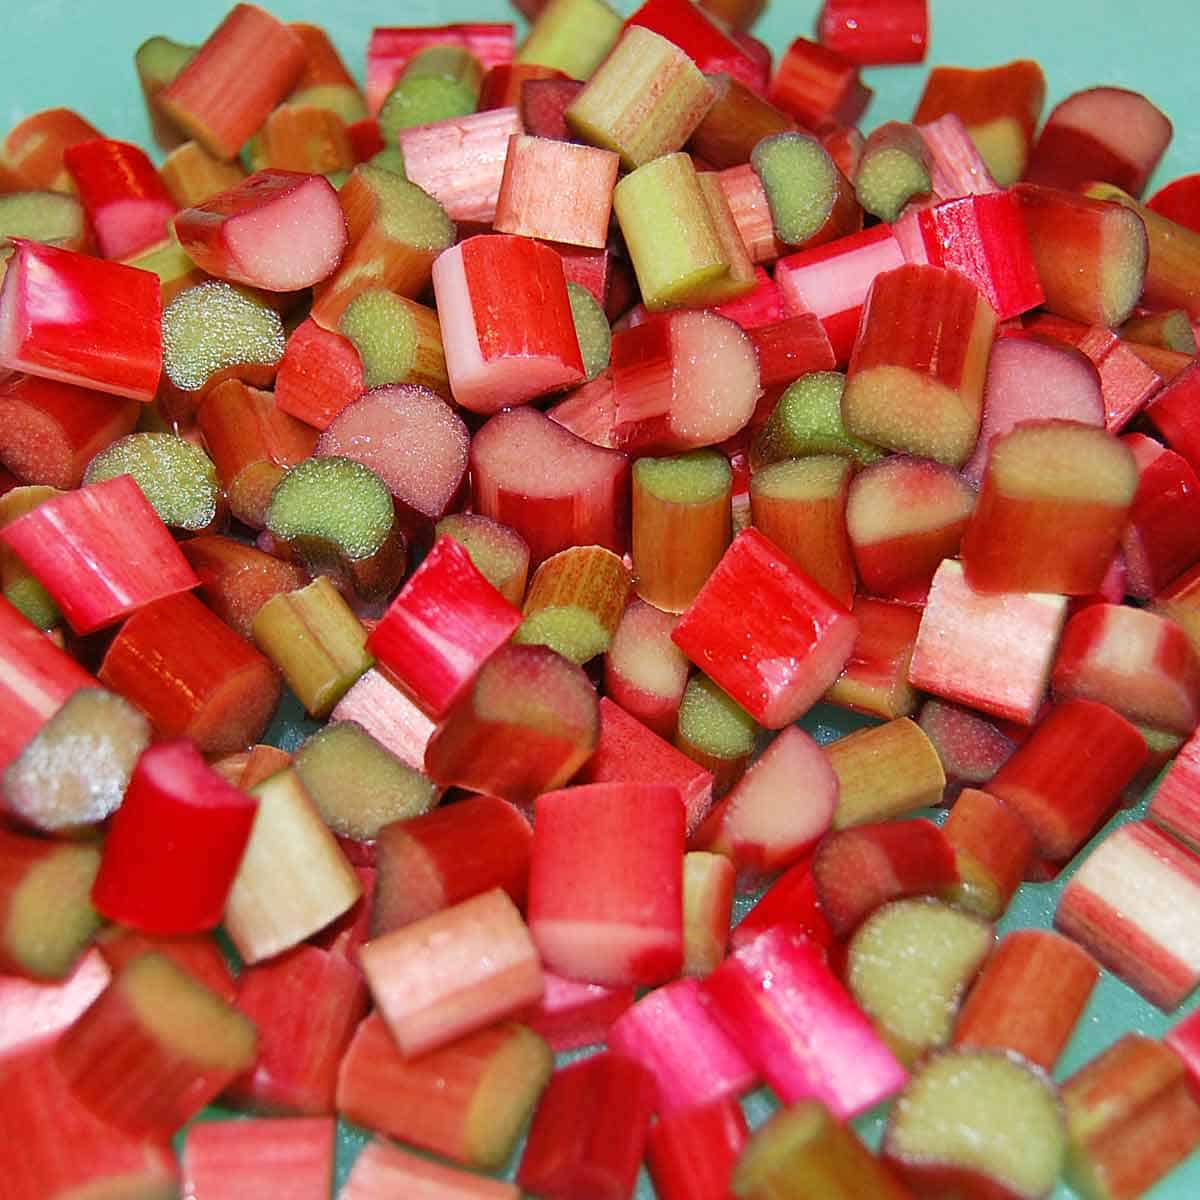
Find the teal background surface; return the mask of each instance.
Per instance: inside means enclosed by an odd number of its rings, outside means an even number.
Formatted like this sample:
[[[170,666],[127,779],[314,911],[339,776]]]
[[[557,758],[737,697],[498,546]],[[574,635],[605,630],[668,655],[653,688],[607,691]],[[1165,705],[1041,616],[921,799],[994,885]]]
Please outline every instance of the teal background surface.
[[[1200,168],[1200,93],[1196,71],[1200,39],[1196,5],[1169,0],[1148,7],[1111,0],[1020,0],[932,0],[930,55],[920,67],[869,69],[864,76],[876,94],[862,125],[868,130],[884,120],[910,117],[929,65],[987,66],[1020,57],[1037,57],[1048,74],[1049,106],[1081,87],[1108,83],[1146,92],[1175,122],[1175,138],[1150,187]],[[131,61],[136,46],[152,33],[199,43],[221,17],[228,5],[210,0],[175,5],[147,0],[34,0],[29,4],[8,0],[4,8],[3,74],[0,78],[0,129],[41,108],[60,105],[73,107],[108,135],[149,144],[149,132]],[[393,0],[385,4],[354,0],[276,0],[266,6],[283,19],[310,20],[328,28],[351,69],[361,77],[367,37],[372,26],[434,24],[455,20],[521,20],[515,11],[497,0]],[[1059,1076],[1071,1072],[1131,1028],[1156,1036],[1197,1003],[1194,998],[1169,1020],[1107,975],[1096,991],[1061,1065]],[[754,32],[780,52],[795,35],[810,36],[818,4],[774,1]],[[1001,927],[1049,926],[1063,881],[1053,885],[1026,886]],[[1147,1194],[1150,1200],[1193,1200],[1200,1195],[1200,1155],[1196,1155]],[[834,737],[857,722],[832,710],[819,710],[804,722],[822,738]],[[342,1178],[363,1139],[357,1131],[342,1130],[338,1178]],[[302,727],[293,708],[272,730],[282,745],[297,741]],[[761,1091],[747,1098],[746,1109],[756,1121],[772,1108],[769,1097]],[[859,1131],[873,1141],[882,1130],[883,1114],[873,1113],[859,1120]],[[654,1196],[643,1171],[638,1197]],[[1055,1200],[1074,1195],[1061,1185]],[[617,6],[627,13],[636,5],[620,0]]]

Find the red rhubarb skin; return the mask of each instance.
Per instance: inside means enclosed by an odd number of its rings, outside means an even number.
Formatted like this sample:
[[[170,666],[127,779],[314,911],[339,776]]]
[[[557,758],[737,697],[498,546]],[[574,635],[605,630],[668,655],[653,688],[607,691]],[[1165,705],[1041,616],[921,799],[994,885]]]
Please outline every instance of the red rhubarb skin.
[[[677,787],[662,784],[600,783],[547,792],[537,797],[527,913],[530,931],[548,968],[572,978],[613,986],[658,984],[678,976],[683,964],[683,888],[684,810]],[[609,848],[602,856],[591,852],[599,845]]]
[[[651,30],[680,47],[703,73],[724,73],[738,79],[754,92],[762,93],[761,71],[741,46],[730,37],[699,8],[688,0],[647,0],[626,20],[626,27],[638,25]]]
[[[604,662],[604,697],[601,701],[601,718],[603,722],[605,701],[618,705],[662,739],[671,740],[675,735],[679,709],[686,686],[689,669],[687,662],[669,639],[677,619],[673,614],[665,614],[635,597],[627,606]],[[662,667],[659,677],[665,680],[665,686],[653,691],[639,684],[633,672],[645,660]],[[681,788],[686,802],[687,790]]]
[[[375,935],[385,933],[496,887],[502,888],[519,908],[525,905],[533,830],[516,806],[492,796],[476,795],[416,817],[386,825],[380,830],[376,843],[377,884],[370,925]]]
[[[699,667],[765,727],[779,729],[802,716],[836,678],[848,659],[858,632],[857,622],[843,606],[789,561],[770,541],[751,528],[739,534],[673,632],[672,640]]]
[[[0,595],[0,664],[3,668],[3,680],[0,684],[0,710],[5,715],[0,727],[0,770],[6,769],[51,716],[80,688],[96,688],[98,682]]]
[[[959,875],[975,896],[987,903],[982,915],[997,920],[1006,909],[1034,861],[1034,842],[1029,827],[1017,811],[986,791],[965,787],[958,796],[942,829],[954,852]],[[992,889],[989,897],[983,889]]]
[[[1194,733],[1180,749],[1169,769],[1158,785],[1146,815],[1160,827],[1181,840],[1194,850],[1200,851],[1200,734]]]
[[[196,586],[198,580],[167,529],[132,477],[124,475],[52,498],[0,530],[0,537],[30,568],[47,589],[76,633],[85,634],[105,627],[157,600],[178,596]]]
[[[646,1147],[647,1164],[658,1196],[663,1200],[729,1200],[732,1171],[749,1137],[748,1125],[741,1108],[735,1100],[725,1099],[661,1118],[651,1128]]]
[[[359,353],[348,338],[324,328],[310,317],[300,324],[288,339],[275,382],[276,403],[281,410],[320,430],[326,429],[341,411],[366,391],[363,365]]]
[[[12,191],[35,190],[66,190],[67,177],[62,160],[68,146],[102,137],[101,132],[72,110],[60,107],[33,113],[12,127],[4,138],[2,158],[4,165],[15,177],[15,186],[8,189]]]
[[[206,765],[192,742],[179,740],[159,743],[143,752],[110,827],[92,897],[97,910],[110,919],[147,933],[183,934],[217,927],[257,814],[257,801],[228,783]]]
[[[221,1200],[233,1200],[238,1195],[271,1195],[277,1200],[299,1200],[322,1195],[332,1187],[337,1134],[336,1123],[332,1118],[313,1117],[287,1120],[266,1118],[198,1122],[188,1130],[181,1161],[183,1195]]]
[[[99,672],[100,681],[144,710],[161,737],[192,737],[203,752],[215,754],[241,749],[259,740],[274,711],[282,687],[272,664],[244,639],[238,636],[195,597],[184,593],[144,607],[124,624],[105,656]]]
[[[168,958],[204,986],[231,1003],[236,998],[237,983],[215,938],[209,933],[173,936],[147,936],[131,928],[113,925],[106,928],[97,940],[97,949],[114,975],[129,962],[143,953],[156,952]]]
[[[330,716],[331,721],[356,721],[374,738],[414,770],[423,772],[426,749],[437,726],[412,701],[409,697],[380,671],[373,668],[363,674],[337,704]]]
[[[1200,362],[1190,365],[1156,395],[1146,411],[1146,417],[1164,436],[1172,449],[1184,457],[1194,469],[1200,471]]]
[[[626,1200],[633,1192],[653,1109],[656,1086],[652,1074],[636,1062],[610,1050],[557,1071],[537,1107],[516,1178],[521,1188],[547,1200]]]
[[[782,925],[794,930],[820,948],[827,950],[832,948],[837,940],[817,895],[815,880],[812,873],[812,859],[811,855],[784,872],[760,897],[739,923],[730,932],[730,948],[737,951],[774,925]]]
[[[414,572],[367,639],[367,649],[429,716],[440,721],[471,685],[481,665],[510,638],[523,617],[475,567],[466,549],[452,538],[442,537]]]
[[[1122,551],[1128,571],[1127,589],[1130,595],[1148,601],[1200,559],[1200,479],[1189,462],[1179,454],[1140,434],[1127,434],[1122,440],[1132,450],[1139,464],[1139,482],[1122,541]]]
[[[543,1038],[556,1054],[605,1042],[609,1028],[618,1017],[634,1004],[635,990],[629,985],[613,988],[571,980],[548,971],[543,971],[545,989],[540,1002],[514,1015],[516,1019]]]
[[[1174,180],[1158,190],[1146,202],[1146,207],[1162,216],[1196,232],[1200,232],[1200,173],[1186,175]]]
[[[819,1099],[838,1119],[847,1120],[895,1094],[906,1084],[908,1075],[829,967],[820,948],[798,933],[776,925],[739,949],[702,984],[704,998],[715,1016],[785,1105],[806,1099]]]
[[[766,96],[775,106],[792,115],[805,127],[818,128],[830,120],[846,125],[854,125],[863,114],[873,94],[860,80],[858,67],[827,47],[803,38],[796,38],[779,59]]]
[[[126,259],[167,238],[169,221],[176,211],[176,205],[149,157],[138,146],[109,139],[98,139],[72,145],[64,153],[62,162],[72,177],[103,257],[111,259]]]
[[[821,44],[849,61],[863,66],[914,63],[924,61],[928,41],[928,0],[891,0],[883,4],[875,0],[825,0],[818,19],[818,34]]]
[[[843,673],[826,695],[826,701],[847,709],[887,719],[911,715],[916,709],[918,698],[908,681],[908,669],[920,622],[920,610],[911,606],[859,595],[852,610],[860,626],[859,635]]]
[[[1090,700],[1072,699],[1059,704],[1040,724],[987,784],[987,789],[1020,815],[1032,833],[1037,854],[1052,862],[1069,860],[1119,804],[1121,791],[1146,761],[1146,742],[1137,728],[1109,707]]]
[[[154,400],[162,372],[161,291],[158,277],[148,271],[17,238],[8,239],[16,250],[8,265],[0,295],[0,366],[145,402]]]
[[[947,777],[948,798],[952,799],[962,787],[986,783],[1014,751],[1014,740],[983,714],[968,708],[931,697],[923,704],[917,721],[934,746]]]
[[[96,999],[110,982],[111,971],[100,953],[94,947],[81,957],[68,977],[60,981],[35,980],[16,975],[0,975],[0,1055],[7,1056],[13,1051],[42,1042],[70,1026]]]

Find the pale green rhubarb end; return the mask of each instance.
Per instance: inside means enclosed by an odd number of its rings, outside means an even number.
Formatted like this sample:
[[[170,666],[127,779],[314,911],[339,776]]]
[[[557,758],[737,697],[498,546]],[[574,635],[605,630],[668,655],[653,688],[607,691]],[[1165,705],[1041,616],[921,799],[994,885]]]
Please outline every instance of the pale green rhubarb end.
[[[445,45],[430,46],[414,56],[385,100],[378,116],[380,131],[386,143],[394,144],[398,133],[402,130],[472,113],[476,110],[482,76],[482,67],[475,57],[460,47]]]
[[[390,240],[419,249],[437,251],[447,248],[454,242],[457,230],[440,203],[426,192],[394,169],[372,163],[358,168],[355,173],[366,183],[377,198],[379,218],[382,231]]]
[[[372,289],[357,296],[346,308],[339,321],[339,331],[353,342],[362,359],[365,386],[369,389],[397,382],[406,378],[414,366],[419,342],[419,337],[410,311],[399,297],[385,289]]]
[[[368,165],[375,168],[388,171],[406,180],[407,176],[403,150],[398,146],[386,146],[371,158]]]
[[[929,154],[923,138],[915,126],[899,122],[890,122],[872,132],[866,143],[854,181],[857,198],[864,210],[886,222],[896,221],[907,202],[915,197],[928,194],[932,188]]]
[[[83,484],[99,483],[124,474],[131,474],[165,525],[187,531],[198,531],[214,525],[220,511],[221,489],[214,464],[205,452],[189,441],[171,433],[138,432],[119,439],[91,460],[84,475]]]
[[[515,63],[538,65],[558,69],[575,80],[589,79],[617,42],[623,27],[623,17],[603,0],[550,0],[537,16],[526,38],[514,56]]]
[[[191,61],[199,47],[178,43],[162,36],[153,36],[141,44],[135,52],[134,58],[135,68],[143,88],[150,94],[170,84]]]
[[[611,348],[611,328],[603,309],[588,289],[574,282],[568,282],[567,291],[576,333],[587,378],[591,380],[609,365]]]
[[[750,755],[754,750],[758,729],[757,722],[711,679],[697,674],[688,683],[679,709],[678,728],[680,738],[713,758],[734,759]]]
[[[812,372],[795,381],[784,392],[767,422],[751,444],[751,463],[754,468],[790,458],[831,454],[851,458],[861,467],[881,460],[885,455],[883,450],[848,433],[842,422],[841,399],[846,377],[837,372]]]
[[[33,624],[46,631],[61,623],[63,618],[57,605],[45,588],[16,553],[5,545],[0,544],[0,590],[5,598]],[[33,510],[46,500],[62,494],[59,489],[43,485],[26,485],[12,489],[0,498],[0,528]]]
[[[49,191],[23,191],[0,196],[0,248],[5,247],[10,239],[16,237],[44,243],[62,245],[78,245],[83,237],[85,222],[82,206],[75,196]]]
[[[198,392],[212,376],[223,370],[240,365],[276,365],[283,356],[285,339],[280,315],[267,301],[250,290],[219,280],[210,280],[182,291],[167,307],[162,316],[164,370],[171,383],[183,392]]]
[[[837,187],[836,168],[828,154],[816,139],[804,133],[786,133],[770,136],[759,142],[752,153],[751,163],[766,193],[776,235],[782,242],[793,245],[802,244],[818,232],[827,219]]]
[[[443,517],[435,526],[435,538],[450,536],[466,549],[475,568],[514,605],[520,606],[524,597],[530,557],[529,547],[516,531],[480,514],[458,513]]]
[[[593,613],[581,606],[564,605],[544,608],[526,617],[513,635],[512,640],[515,644],[545,646],[572,662],[581,665],[607,650],[612,637]]]
[[[333,113],[341,118],[346,125],[350,125],[369,116],[363,97],[357,88],[343,83],[329,83],[309,87],[293,93],[288,99],[288,104],[320,108]]]
[[[729,492],[732,474],[728,459],[718,451],[710,449],[700,449],[683,454],[660,458],[642,457],[634,463],[634,478],[637,486],[662,502],[677,504],[705,504],[713,502]]]

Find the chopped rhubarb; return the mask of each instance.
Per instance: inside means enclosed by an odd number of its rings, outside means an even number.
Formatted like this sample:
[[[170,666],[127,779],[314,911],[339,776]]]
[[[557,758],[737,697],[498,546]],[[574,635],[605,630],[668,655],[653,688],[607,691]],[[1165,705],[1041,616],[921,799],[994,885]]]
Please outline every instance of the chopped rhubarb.
[[[942,829],[954,853],[959,880],[942,894],[963,910],[974,912],[988,920],[998,920],[1004,913],[1024,878],[1034,850],[1034,841],[1028,826],[1017,810],[987,792],[965,787],[959,794]]]
[[[914,715],[919,703],[918,695],[907,679],[921,618],[920,611],[907,605],[858,596],[853,605],[852,614],[859,623],[859,635],[842,674],[825,695],[827,703],[887,720]]]
[[[102,993],[111,979],[110,968],[98,950],[92,948],[79,959],[68,976],[60,981],[42,981],[15,975],[0,977],[0,1054],[6,1058],[15,1050],[38,1043],[48,1044],[52,1036],[69,1027]]]
[[[928,0],[825,0],[818,18],[818,32],[820,43],[849,61],[861,65],[894,64],[920,62],[925,58],[928,35]]]
[[[355,1160],[338,1195],[340,1200],[384,1200],[398,1196],[420,1197],[424,1200],[519,1200],[519,1193],[515,1185],[470,1174],[430,1160],[381,1139],[367,1143]]]
[[[749,1136],[746,1119],[735,1100],[724,1100],[694,1108],[658,1120],[650,1130],[646,1150],[647,1165],[658,1195],[664,1200],[725,1200],[730,1194],[732,1173]]]

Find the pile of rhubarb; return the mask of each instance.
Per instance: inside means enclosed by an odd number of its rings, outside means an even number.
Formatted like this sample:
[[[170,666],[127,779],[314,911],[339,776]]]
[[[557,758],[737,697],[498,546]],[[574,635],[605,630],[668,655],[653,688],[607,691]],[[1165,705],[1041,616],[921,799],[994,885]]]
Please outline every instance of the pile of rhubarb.
[[[1097,85],[1044,112],[1047,82],[1035,61],[931,70],[911,120],[869,126],[870,68],[924,61],[932,34],[925,0],[831,0],[777,57],[751,32],[762,0],[648,0],[626,19],[604,0],[517,0],[526,22],[375,28],[362,91],[324,31],[239,3],[198,47],[150,37],[134,57],[162,162],[61,107],[27,116],[0,143],[0,1189],[5,1200],[293,1198],[544,1200],[1036,1200],[1055,1194],[1121,1200],[1195,1184],[1200,1122],[1200,631],[1200,174],[1144,194],[1173,134],[1169,119],[1143,94]]]

